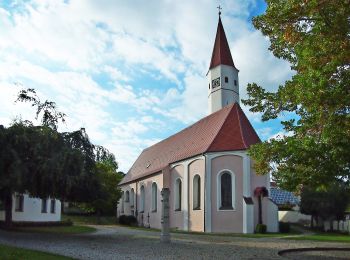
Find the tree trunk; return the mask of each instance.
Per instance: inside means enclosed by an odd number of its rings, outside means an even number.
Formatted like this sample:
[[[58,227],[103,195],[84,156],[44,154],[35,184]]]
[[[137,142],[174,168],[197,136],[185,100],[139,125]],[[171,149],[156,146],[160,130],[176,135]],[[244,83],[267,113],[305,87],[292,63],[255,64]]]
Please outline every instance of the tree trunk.
[[[98,209],[96,212],[97,218],[97,223],[100,224],[101,222],[101,210]]]
[[[340,221],[341,220],[337,219],[337,230],[340,231]]]
[[[330,231],[333,232],[334,231],[333,226],[333,220],[331,220],[333,219],[329,220],[330,226]]]
[[[10,194],[7,194],[4,200],[5,216],[5,227],[7,228],[11,228],[12,224],[12,205],[13,201],[12,197],[12,193],[8,193]]]
[[[260,224],[262,224],[262,205],[261,196],[258,196],[258,211],[259,209],[258,222]]]
[[[61,203],[61,214],[62,214],[66,213],[64,211],[64,200],[62,200]]]
[[[311,229],[315,228],[314,227],[314,222],[313,224],[314,220],[314,215],[311,215]]]

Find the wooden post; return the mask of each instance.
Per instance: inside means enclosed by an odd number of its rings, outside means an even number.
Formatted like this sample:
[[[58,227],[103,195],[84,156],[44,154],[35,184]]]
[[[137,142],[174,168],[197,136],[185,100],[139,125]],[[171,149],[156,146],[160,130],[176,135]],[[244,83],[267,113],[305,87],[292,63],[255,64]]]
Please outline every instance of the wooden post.
[[[161,232],[161,236],[160,238],[161,242],[165,243],[169,243],[170,241],[170,231],[169,212],[169,198],[170,190],[167,188],[163,188],[161,192],[162,198],[162,205]]]

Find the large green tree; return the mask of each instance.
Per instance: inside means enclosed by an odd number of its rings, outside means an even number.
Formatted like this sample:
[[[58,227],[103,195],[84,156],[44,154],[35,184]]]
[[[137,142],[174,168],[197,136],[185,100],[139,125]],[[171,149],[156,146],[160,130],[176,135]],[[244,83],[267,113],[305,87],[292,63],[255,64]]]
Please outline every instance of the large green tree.
[[[350,38],[350,9],[348,0],[267,0],[267,9],[265,13],[253,19],[253,25],[271,40],[270,49],[276,57],[287,60],[295,72],[294,76],[279,87],[276,92],[268,92],[262,87],[254,83],[247,86],[248,98],[242,102],[251,107],[250,111],[262,113],[262,121],[277,119],[284,115],[289,115],[289,119],[282,121],[283,128],[291,135],[265,142],[250,147],[250,154],[254,158],[257,173],[264,174],[270,172],[281,187],[291,190],[297,190],[303,184],[316,187],[321,187],[339,179],[349,182],[350,174]]]
[[[115,215],[116,206],[121,195],[121,191],[118,187],[118,183],[120,182],[124,175],[122,172],[118,172],[118,166],[115,162],[114,156],[112,155],[105,159],[96,162],[96,176],[101,186],[98,197],[90,202],[84,203],[76,203],[76,206],[81,209],[85,212],[94,213],[98,216],[108,216]]]
[[[0,126],[0,199],[4,201],[5,215],[5,222],[8,227],[12,224],[12,196],[15,192],[22,193],[27,193],[35,197],[46,198],[50,196],[54,198],[79,202],[89,202],[105,197],[103,185],[97,173],[98,169],[95,163],[108,159],[113,166],[117,165],[114,156],[101,146],[94,146],[90,141],[84,129],[76,131],[61,133],[57,131],[57,123],[64,118],[64,114],[57,112],[55,102],[42,102],[38,99],[34,90],[30,89],[21,91],[19,95],[19,101],[30,101],[37,109],[37,117],[42,114],[42,125],[36,126],[27,121],[16,121],[9,127]]]
[[[344,219],[346,210],[350,202],[350,197],[349,188],[341,182],[330,184],[327,188],[317,189],[310,187],[303,187],[301,192],[300,211],[301,213],[311,215],[312,217],[311,226],[313,226],[314,219],[318,225],[320,218],[324,221],[331,221],[335,220],[339,221]],[[331,229],[333,226],[331,224]]]

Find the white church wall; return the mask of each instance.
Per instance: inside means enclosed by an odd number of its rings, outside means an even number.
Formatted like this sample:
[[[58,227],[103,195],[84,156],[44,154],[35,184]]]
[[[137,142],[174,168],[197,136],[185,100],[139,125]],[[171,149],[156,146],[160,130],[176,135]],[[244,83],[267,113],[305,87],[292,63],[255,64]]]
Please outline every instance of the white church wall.
[[[278,218],[278,206],[268,198],[264,198],[264,203],[262,204],[266,205],[265,207],[267,211],[267,219],[266,223],[267,227],[267,232],[277,232],[279,231]]]
[[[204,192],[205,166],[205,162],[202,158],[194,161],[188,165],[189,169],[189,231],[204,232]],[[193,182],[196,175],[200,176],[200,209],[194,209],[194,184]]]
[[[213,88],[212,84],[212,80],[217,78],[221,77],[221,71],[220,66],[216,66],[216,67],[210,70],[209,69],[208,76],[208,103],[209,113],[212,113],[222,108],[222,104],[221,93],[222,92],[218,90],[221,88],[221,81],[220,83],[220,87]]]
[[[180,178],[182,182],[182,194],[183,194],[184,184],[183,186],[184,174],[184,166],[182,165],[178,165],[176,166],[170,170],[170,179],[171,177],[170,186],[170,201],[169,199],[170,207],[170,228],[174,228],[176,229],[183,230],[184,228],[184,213],[183,206],[185,202],[184,197],[185,196],[182,196],[182,210],[180,211],[176,211],[175,208],[175,195],[174,197],[175,183],[176,179]]]
[[[225,106],[236,102],[239,103],[239,88],[238,71],[234,68],[230,66],[224,65],[219,65],[209,71],[208,75],[208,102],[210,113],[212,113],[219,110]],[[212,82],[214,80],[220,77],[220,86],[213,89]],[[229,82],[225,82],[225,78],[226,76]],[[210,83],[210,89],[209,87]]]
[[[159,175],[153,176],[142,181],[142,183],[145,187],[145,209],[143,215],[143,221],[144,225],[143,226],[160,229],[161,227],[161,190],[163,187],[163,178],[162,174],[157,174]],[[157,206],[155,211],[152,210],[152,184],[156,182],[157,188]]]
[[[33,198],[26,194],[24,194],[23,207],[23,211],[16,211],[15,206],[15,196],[13,196],[12,216],[12,220],[15,221],[39,222],[44,222],[61,221],[61,203],[59,200],[55,200],[55,208],[54,213],[51,213],[51,199],[47,199],[47,212],[43,213],[41,210],[42,200],[38,198]],[[0,210],[0,220],[5,220],[5,212]]]
[[[211,228],[212,232],[224,232],[243,233],[243,161],[242,157],[237,156],[233,155],[225,155],[219,157],[213,158],[211,162],[211,187],[212,191],[211,195],[212,201],[212,206],[211,213],[212,219]],[[235,199],[233,203],[235,206],[233,210],[222,210],[218,209],[218,197],[217,176],[221,171],[226,169],[234,173],[235,179],[235,189],[233,190]]]
[[[135,215],[136,201],[136,183],[132,183],[130,184],[124,185],[121,189],[124,193],[123,197],[119,200],[118,205],[117,212],[117,216],[124,215]],[[126,192],[129,192],[129,200],[126,199]],[[132,196],[131,194],[133,189],[134,193],[133,204],[132,201]]]
[[[305,222],[310,222],[311,220],[311,215],[307,215],[303,214],[298,211],[279,211],[278,213],[279,217],[279,221],[284,222],[294,223]]]
[[[156,228],[161,228],[161,195],[160,193],[163,187],[163,176],[160,171],[160,173],[153,175],[148,178],[132,183],[121,186],[121,189],[124,193],[123,197],[119,201],[117,209],[117,216],[124,215],[132,215],[136,216],[136,210],[137,212],[137,218],[139,225],[147,227]],[[152,205],[152,184],[156,182],[157,188],[157,205],[156,210],[153,210]],[[144,207],[143,212],[141,205],[142,201],[141,196],[141,188],[143,185],[145,193],[144,202]],[[134,193],[133,204],[131,201],[132,197],[131,194],[133,189]],[[129,192],[129,201],[126,200],[126,192]]]

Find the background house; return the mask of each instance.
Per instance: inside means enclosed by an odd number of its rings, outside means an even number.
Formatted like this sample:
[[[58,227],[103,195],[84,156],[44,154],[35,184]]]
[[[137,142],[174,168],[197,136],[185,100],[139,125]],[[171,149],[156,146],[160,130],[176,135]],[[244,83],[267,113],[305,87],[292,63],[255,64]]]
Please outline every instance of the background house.
[[[13,221],[34,222],[44,222],[61,221],[61,203],[59,200],[50,198],[46,199],[33,198],[26,194],[15,194],[13,196],[12,217]],[[3,206],[0,206],[0,220],[5,220],[5,212]]]

